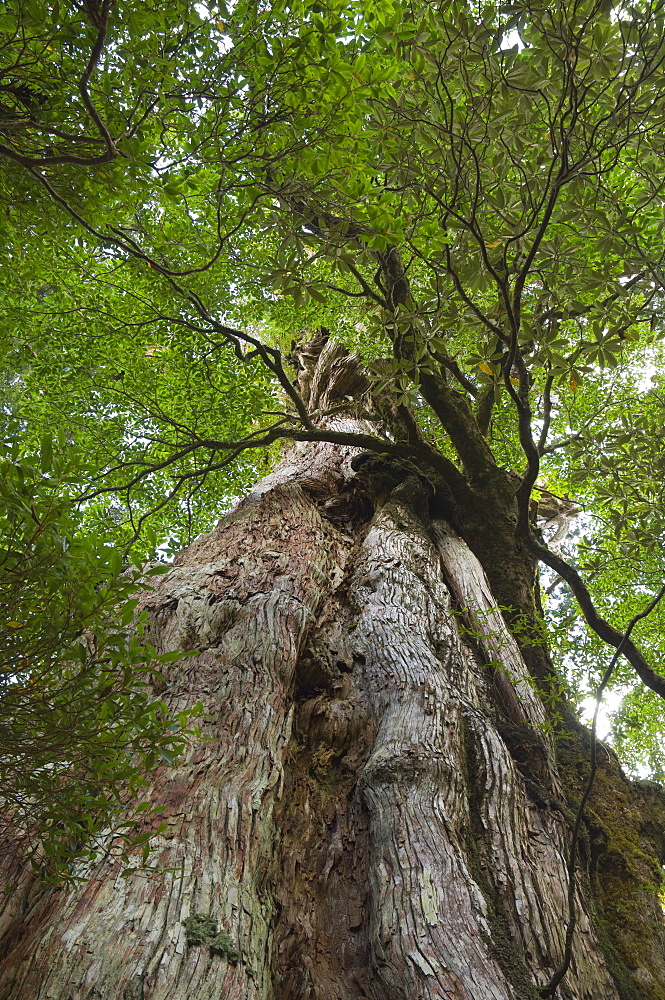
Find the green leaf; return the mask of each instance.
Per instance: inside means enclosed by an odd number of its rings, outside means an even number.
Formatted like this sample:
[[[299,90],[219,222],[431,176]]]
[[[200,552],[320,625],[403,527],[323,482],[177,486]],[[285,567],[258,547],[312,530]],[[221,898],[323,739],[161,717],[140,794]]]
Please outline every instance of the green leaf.
[[[53,441],[51,433],[47,432],[42,436],[40,454],[40,464],[42,472],[49,472],[52,466],[53,450]]]

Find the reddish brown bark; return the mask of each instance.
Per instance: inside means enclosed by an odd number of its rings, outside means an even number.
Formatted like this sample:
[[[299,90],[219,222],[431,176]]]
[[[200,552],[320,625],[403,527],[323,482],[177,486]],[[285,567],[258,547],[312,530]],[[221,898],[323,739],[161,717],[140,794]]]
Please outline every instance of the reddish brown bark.
[[[3,1000],[306,1000],[434,1000],[527,1000],[536,996],[561,960],[564,943],[570,814],[563,787],[574,787],[573,757],[584,767],[584,747],[567,746],[563,779],[545,709],[499,613],[479,561],[445,522],[431,516],[429,483],[412,469],[373,458],[359,463],[348,450],[320,444],[292,447],[279,468],[210,533],[179,555],[173,568],[144,599],[159,647],[196,651],[172,668],[165,697],[176,710],[202,700],[208,717],[206,733],[185,764],[157,773],[151,799],[163,807],[168,829],[153,838],[156,874],[124,877],[115,861],[100,864],[74,894],[32,889],[8,902],[0,994]],[[610,879],[600,877],[609,842],[583,858],[592,880],[581,878],[573,960],[560,995],[571,1000],[663,1000],[663,924],[649,887],[663,837],[650,828],[637,845],[648,868],[641,878],[650,931],[648,947],[614,954],[599,908]],[[312,406],[364,389],[353,360],[329,344],[309,374]],[[608,767],[605,801],[624,780]],[[649,823],[661,814],[652,801]]]

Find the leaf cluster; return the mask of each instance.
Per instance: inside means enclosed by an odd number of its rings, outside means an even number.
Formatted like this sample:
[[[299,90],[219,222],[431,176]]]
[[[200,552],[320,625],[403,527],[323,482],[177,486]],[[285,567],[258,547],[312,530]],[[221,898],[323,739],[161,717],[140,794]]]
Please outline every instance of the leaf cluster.
[[[133,845],[132,812],[137,798],[158,762],[173,763],[185,748],[197,709],[174,719],[153,690],[161,670],[171,657],[157,654],[144,631],[144,615],[136,616],[136,589],[148,585],[144,567],[124,567],[120,553],[101,536],[82,530],[72,512],[67,486],[76,468],[76,456],[62,439],[55,445],[50,435],[44,435],[39,451],[31,454],[22,447],[19,427],[9,422],[2,455],[0,485],[0,604],[4,612],[0,628],[0,782],[3,811],[0,832],[4,855],[13,860],[9,877],[18,879],[27,863],[48,879],[74,878],[76,862],[95,856],[114,827],[121,852]],[[147,569],[148,577],[164,568]],[[124,826],[116,828],[122,813]]]
[[[40,113],[6,91],[14,119],[6,131],[5,238],[13,268],[5,281],[4,351],[8,406],[34,452],[46,428],[55,428],[79,448],[73,488],[81,521],[119,547],[177,546],[207,525],[276,455],[280,440],[315,440],[323,418],[301,398],[288,358],[292,342],[323,327],[363,354],[403,423],[375,448],[411,448],[459,490],[504,467],[519,476],[520,524],[543,490],[573,498],[583,510],[566,552],[588,579],[598,609],[621,628],[657,588],[662,575],[661,394],[662,349],[665,8],[659,0],[623,5],[600,0],[476,7],[468,3],[240,2],[232,9],[181,2],[165,9],[131,3],[111,8],[104,28],[101,5],[53,11],[52,25],[40,24],[30,4],[9,5],[6,77],[49,94]],[[602,645],[583,630],[578,612],[551,579],[550,614],[558,620],[562,663],[580,692],[603,671]],[[640,630],[656,668],[665,655],[659,611]],[[87,160],[103,155],[104,164],[69,162],[76,149]],[[615,673],[619,685],[636,683],[626,666]],[[627,719],[641,697],[631,692]]]

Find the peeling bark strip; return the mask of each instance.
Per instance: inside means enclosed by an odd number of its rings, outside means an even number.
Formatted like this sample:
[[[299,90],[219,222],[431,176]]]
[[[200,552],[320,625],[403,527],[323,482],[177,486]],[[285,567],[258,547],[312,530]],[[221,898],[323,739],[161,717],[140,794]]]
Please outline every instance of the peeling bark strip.
[[[152,839],[157,871],[124,877],[115,861],[98,864],[77,893],[27,890],[24,897],[5,900],[5,958],[0,970],[0,1000],[448,1000],[534,1000],[561,960],[565,931],[569,823],[557,755],[569,790],[583,779],[587,753],[576,732],[555,750],[542,703],[495,605],[479,561],[442,520],[430,521],[430,482],[407,463],[352,455],[348,450],[322,444],[293,446],[277,469],[210,534],[191,545],[145,599],[159,648],[196,651],[171,669],[164,697],[176,711],[202,700],[208,728],[186,763],[158,771],[150,797],[169,828]],[[607,800],[617,787],[632,853],[613,847],[611,820],[597,803],[585,853],[589,877],[577,898],[578,922],[573,958],[560,996],[566,1000],[664,1000],[665,933],[652,888],[664,840],[655,803],[607,766],[601,774]],[[322,408],[351,388],[357,397],[367,390],[351,360],[331,344],[313,359],[302,359],[310,391]],[[622,923],[620,899],[637,891],[654,932],[646,943],[632,941],[640,913],[614,931],[600,916]],[[357,420],[334,418],[336,427],[362,426]]]
[[[23,917],[26,932],[6,966],[0,987],[1,997],[54,997],[81,1000],[140,997],[234,998],[244,1000],[269,996],[270,928],[273,910],[269,887],[276,834],[272,817],[275,800],[280,795],[287,744],[291,733],[293,676],[303,638],[328,594],[341,578],[345,554],[337,536],[297,486],[281,486],[238,509],[220,528],[179,555],[176,567],[145,600],[155,620],[155,637],[162,649],[197,648],[199,654],[182,662],[174,673],[169,701],[177,710],[201,697],[210,720],[207,735],[185,767],[160,770],[151,799],[164,807],[169,830],[152,841],[157,863],[175,874],[122,878],[116,864],[99,865],[82,891],[61,901],[51,898],[28,906]],[[184,919],[196,915],[213,915],[242,957],[236,964],[206,943],[188,946]]]
[[[329,613],[316,635],[319,648],[334,648],[342,663],[355,663],[351,677],[324,706],[319,695],[306,717],[328,718],[311,732],[299,788],[291,791],[313,816],[308,844],[300,818],[289,818],[286,804],[279,809],[287,827],[283,852],[296,890],[281,889],[284,912],[277,928],[279,1000],[314,996],[382,1000],[453,997],[468,1000],[504,1000],[537,995],[533,986],[545,984],[564,947],[566,904],[565,847],[567,825],[561,811],[537,807],[528,795],[527,785],[495,727],[497,707],[492,679],[461,641],[432,538],[413,510],[413,482],[396,488],[371,523],[353,570],[344,605]],[[568,985],[571,1000],[618,998],[582,899],[580,903],[580,931]],[[475,581],[472,597],[484,608],[488,586],[473,554],[449,535],[445,543],[456,548],[447,568],[452,576],[466,560],[465,580]],[[526,708],[541,724],[545,719],[510,636],[511,660]],[[339,740],[339,719],[355,715],[369,749],[358,764],[358,747]],[[556,772],[549,772],[550,785],[560,788]],[[359,885],[359,866],[365,871],[366,885]],[[328,775],[321,774],[321,760],[328,760]],[[330,872],[338,864],[341,873],[333,881]],[[343,794],[335,797],[336,779]],[[316,829],[322,818],[328,829]]]

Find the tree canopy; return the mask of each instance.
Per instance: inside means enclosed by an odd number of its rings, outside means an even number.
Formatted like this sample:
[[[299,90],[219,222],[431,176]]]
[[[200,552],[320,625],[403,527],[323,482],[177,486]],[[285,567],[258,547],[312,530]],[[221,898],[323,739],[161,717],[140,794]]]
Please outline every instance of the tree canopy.
[[[70,652],[83,634],[107,635],[114,608],[126,594],[125,560],[163,559],[208,526],[275,460],[283,441],[328,439],[408,459],[433,472],[458,504],[468,484],[491,493],[492,468],[514,469],[520,512],[516,528],[544,563],[543,602],[554,653],[573,703],[592,695],[626,626],[657,595],[663,579],[663,261],[665,149],[665,4],[586,0],[502,5],[355,0],[145,4],[89,0],[70,6],[11,0],[0,15],[0,238],[3,242],[2,413],[6,436],[4,544],[9,613],[3,628],[3,707],[13,705],[23,669],[50,693],[26,703],[32,709],[68,691]],[[609,680],[621,701],[613,722],[613,743],[628,768],[663,778],[664,612],[658,607],[637,626]],[[363,414],[378,430],[365,435],[336,434],[306,407],[296,385],[297,343],[324,330],[361,355],[394,419],[387,437],[379,429],[384,413]],[[144,736],[154,744],[155,704],[130,698],[144,648],[124,632],[99,646],[129,671],[111,710],[127,729],[126,753]],[[534,504],[551,498],[575,515],[560,554],[543,546]],[[91,706],[106,683],[104,655],[100,672],[75,674],[84,703]],[[46,604],[57,611],[34,647]],[[545,544],[555,523],[540,515]]]

